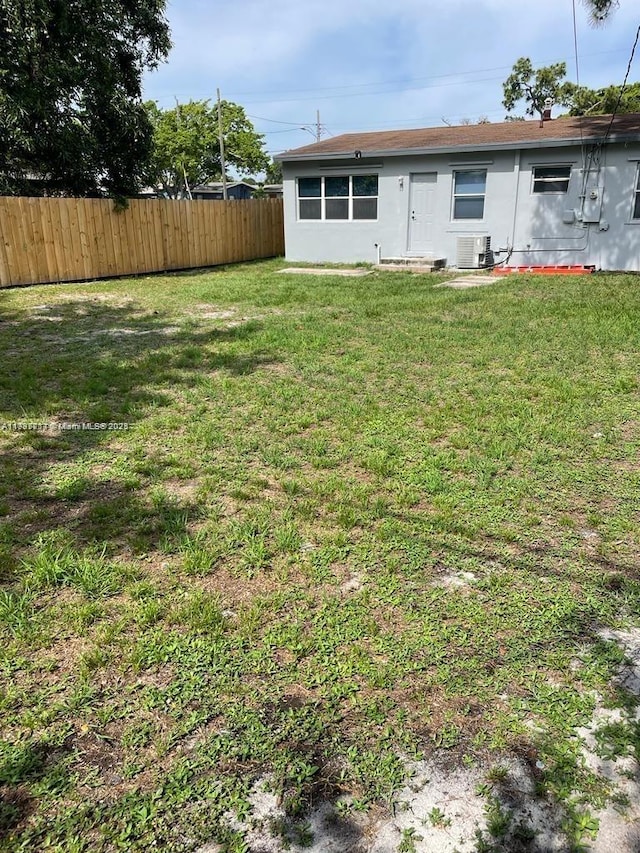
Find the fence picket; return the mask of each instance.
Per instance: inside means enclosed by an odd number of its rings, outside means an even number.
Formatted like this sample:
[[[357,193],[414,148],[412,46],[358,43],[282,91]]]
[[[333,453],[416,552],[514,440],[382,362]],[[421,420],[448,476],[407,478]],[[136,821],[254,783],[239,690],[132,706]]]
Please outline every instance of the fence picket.
[[[125,211],[115,211],[112,200],[59,198],[34,199],[2,197],[0,201],[0,286],[78,280],[221,264],[284,254],[283,213],[282,200],[260,199],[241,201],[213,201],[131,200]]]

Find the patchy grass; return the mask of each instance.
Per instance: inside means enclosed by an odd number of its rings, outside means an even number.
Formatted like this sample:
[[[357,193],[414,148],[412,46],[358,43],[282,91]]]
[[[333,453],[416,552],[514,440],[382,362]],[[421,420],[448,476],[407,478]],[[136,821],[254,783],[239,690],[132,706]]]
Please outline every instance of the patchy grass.
[[[633,276],[508,279],[488,288],[458,292],[433,287],[439,277],[377,273],[362,279],[277,276],[278,261],[194,274],[0,292],[0,421],[49,424],[41,431],[0,430],[0,610],[3,741],[0,747],[1,850],[188,850],[216,837],[229,851],[245,849],[229,814],[247,818],[251,785],[266,776],[293,824],[303,827],[309,805],[348,794],[353,808],[388,802],[405,777],[404,761],[422,756],[469,766],[497,766],[511,754],[532,768],[539,796],[559,803],[573,850],[595,831],[591,813],[615,795],[608,781],[587,769],[575,730],[589,722],[599,696],[615,708],[636,702],[611,681],[623,654],[599,631],[635,623],[640,599],[638,557],[640,293]],[[502,777],[496,769],[486,784],[488,834],[478,836],[478,849],[499,849],[511,820],[493,790]],[[612,755],[638,754],[638,725],[609,725],[598,741]],[[63,430],[60,424],[128,423],[126,430]],[[425,824],[446,827],[447,816],[434,808]],[[413,850],[419,838],[406,830],[402,849]]]

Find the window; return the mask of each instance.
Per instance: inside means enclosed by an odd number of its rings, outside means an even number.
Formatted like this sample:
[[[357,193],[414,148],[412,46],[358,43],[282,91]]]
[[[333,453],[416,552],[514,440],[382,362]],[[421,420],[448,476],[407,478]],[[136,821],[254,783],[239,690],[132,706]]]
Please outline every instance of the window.
[[[564,166],[537,166],[533,168],[533,193],[566,193],[568,189],[571,171],[571,165]]]
[[[635,191],[634,198],[634,204],[632,218],[635,220],[640,220],[640,167],[639,165]]]
[[[483,219],[486,187],[486,170],[466,170],[454,172],[454,185],[453,220]]]
[[[322,219],[321,178],[299,178],[298,183],[299,207],[299,214],[301,219]]]
[[[355,175],[353,176],[329,176],[298,179],[299,220],[377,220],[378,198],[378,175]]]
[[[325,219],[349,219],[349,177],[327,177],[324,179],[325,191]]]
[[[360,175],[352,177],[353,193],[353,219],[360,220],[373,220],[377,219],[378,185],[378,179],[377,175]]]

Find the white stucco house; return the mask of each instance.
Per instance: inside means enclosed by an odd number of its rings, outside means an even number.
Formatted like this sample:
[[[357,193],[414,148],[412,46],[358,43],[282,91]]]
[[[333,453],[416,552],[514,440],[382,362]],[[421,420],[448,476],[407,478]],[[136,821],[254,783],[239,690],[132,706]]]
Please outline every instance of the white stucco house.
[[[502,261],[512,266],[589,264],[599,269],[640,270],[640,114],[495,123],[467,126],[346,134],[279,154],[283,167],[286,256],[291,261],[322,262],[375,262],[381,258],[440,258],[453,267],[474,268]]]

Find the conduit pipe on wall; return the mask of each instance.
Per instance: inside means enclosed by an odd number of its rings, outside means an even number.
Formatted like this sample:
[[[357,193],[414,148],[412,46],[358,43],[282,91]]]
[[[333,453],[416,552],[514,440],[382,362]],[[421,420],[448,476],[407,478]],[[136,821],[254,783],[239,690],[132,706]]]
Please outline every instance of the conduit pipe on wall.
[[[517,149],[515,156],[514,171],[516,184],[513,211],[511,243],[511,248],[515,247],[515,241],[517,218],[519,195],[520,176],[521,154],[521,149]]]
[[[517,149],[515,156],[514,171],[516,182],[513,210],[512,230],[511,241],[511,249],[508,255],[515,254],[533,254],[566,251],[584,251],[589,247],[590,230],[588,223],[585,229],[585,244],[581,247],[562,247],[531,249],[532,248],[520,249],[515,249],[515,242],[520,183],[521,163],[521,149]],[[558,239],[554,237],[548,238],[536,238],[539,239]],[[582,237],[568,238],[577,240],[582,239]]]

